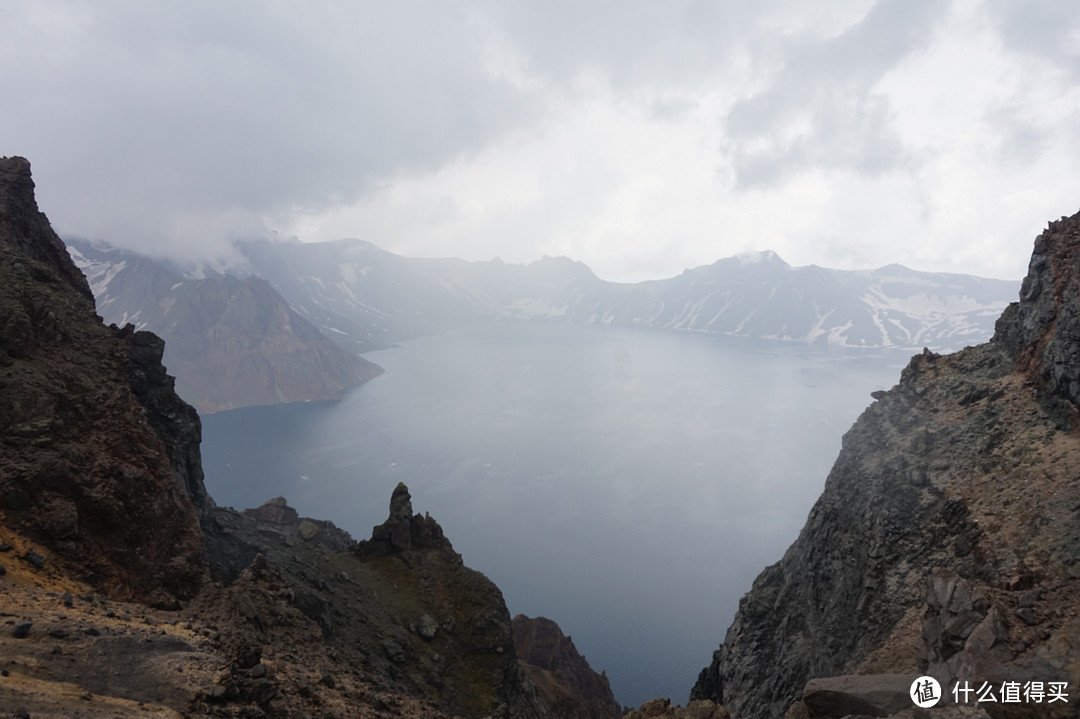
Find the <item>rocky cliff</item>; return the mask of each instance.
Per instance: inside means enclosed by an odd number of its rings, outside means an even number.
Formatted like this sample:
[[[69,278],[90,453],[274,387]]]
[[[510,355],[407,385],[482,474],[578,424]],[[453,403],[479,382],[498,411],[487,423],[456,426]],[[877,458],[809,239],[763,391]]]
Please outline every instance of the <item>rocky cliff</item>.
[[[906,688],[915,675],[937,676],[947,695],[956,682],[993,683],[999,692],[1004,681],[1068,682],[1071,702],[980,703],[977,708],[994,716],[1075,716],[1080,673],[1080,407],[1080,223],[1079,215],[1053,223],[1039,236],[1020,297],[1000,318],[993,341],[945,357],[926,351],[912,359],[894,389],[879,394],[844,438],[841,452],[799,537],[778,563],[762,571],[745,597],[711,666],[705,669],[690,696],[718,700],[739,717],[779,717],[791,708],[795,715],[824,716],[872,712],[846,695],[807,681],[818,676],[864,675],[835,685],[879,691],[889,686]],[[893,707],[876,706],[875,715],[893,714]]]
[[[357,543],[330,523],[300,517],[281,497],[242,513],[215,507],[207,532],[210,565],[216,579],[232,587],[252,577],[251,566],[261,567],[262,581],[277,586],[276,601],[268,604],[258,591],[251,601],[264,603],[242,611],[242,622],[232,624],[225,644],[230,647],[269,645],[266,652],[285,653],[291,648],[290,632],[281,632],[261,614],[270,611],[296,611],[315,627],[331,660],[322,659],[325,670],[338,677],[349,673],[360,677],[375,691],[412,697],[449,716],[547,718],[547,709],[516,661],[508,611],[499,589],[483,575],[465,566],[434,518],[413,513],[409,489],[399,484],[392,495],[388,520],[373,529],[371,538]]]
[[[178,398],[161,362],[164,343],[151,333],[105,326],[95,312],[89,289],[35,204],[29,162],[20,158],[0,158],[0,629],[0,710],[17,716],[380,717],[548,717],[548,710],[516,659],[508,610],[498,589],[482,575],[466,567],[434,519],[414,513],[404,484],[394,490],[388,520],[360,544],[328,522],[301,517],[280,497],[246,513],[216,506],[204,491],[199,456],[199,420],[193,409]]]
[[[577,650],[571,638],[565,635],[555,622],[544,617],[530,618],[519,614],[512,619],[512,629],[517,655],[530,679],[538,688],[552,715],[566,719],[614,719],[622,715],[622,710],[612,693],[606,674],[597,674]]]
[[[198,452],[200,424],[193,410],[175,397],[171,381],[161,365],[161,342],[151,335],[107,328],[96,316],[89,288],[35,203],[29,163],[21,158],[0,159],[0,447],[0,520],[32,542],[34,556],[62,565],[63,569],[113,598],[140,599],[167,606],[195,595],[207,570],[196,514],[206,503]]]

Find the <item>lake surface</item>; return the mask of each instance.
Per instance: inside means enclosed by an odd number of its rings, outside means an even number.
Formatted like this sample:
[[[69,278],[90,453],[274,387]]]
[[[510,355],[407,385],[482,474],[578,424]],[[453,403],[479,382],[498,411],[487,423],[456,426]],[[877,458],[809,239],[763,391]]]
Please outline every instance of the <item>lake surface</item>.
[[[245,509],[282,494],[302,515],[332,520],[360,540],[386,518],[391,491],[399,480],[409,485],[415,511],[435,516],[467,565],[483,572],[502,589],[511,613],[546,616],[558,622],[597,671],[606,670],[618,701],[629,706],[660,695],[684,704],[700,669],[707,665],[755,575],[779,558],[798,534],[840,448],[840,438],[871,400],[870,391],[893,386],[911,353],[852,350],[697,334],[556,324],[495,323],[464,328],[367,355],[387,372],[334,403],[309,403],[237,410],[204,417],[203,455],[207,488],[218,503]]]

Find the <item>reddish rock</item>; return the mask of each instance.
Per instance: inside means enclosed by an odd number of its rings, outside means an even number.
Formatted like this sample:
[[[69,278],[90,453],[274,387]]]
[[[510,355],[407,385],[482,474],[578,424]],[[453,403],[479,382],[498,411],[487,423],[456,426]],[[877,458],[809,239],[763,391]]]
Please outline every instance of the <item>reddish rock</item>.
[[[512,628],[517,656],[525,665],[529,677],[538,687],[553,716],[571,719],[607,719],[621,716],[621,709],[612,692],[606,675],[596,673],[577,650],[570,637],[564,635],[557,623],[543,617],[531,618],[519,614],[512,619]]]

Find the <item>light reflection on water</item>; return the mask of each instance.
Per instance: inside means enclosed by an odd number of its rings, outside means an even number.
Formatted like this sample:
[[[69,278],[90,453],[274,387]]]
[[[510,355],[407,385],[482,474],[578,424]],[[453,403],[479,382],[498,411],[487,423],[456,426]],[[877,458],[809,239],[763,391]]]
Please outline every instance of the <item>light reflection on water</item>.
[[[219,504],[246,508],[281,494],[304,515],[330,519],[360,539],[385,518],[392,487],[405,480],[413,496],[414,511],[432,513],[469,566],[483,571],[501,587],[510,610],[557,620],[597,671],[606,669],[619,702],[632,705],[658,695],[681,703],[732,619],[738,600],[761,569],[779,559],[802,525],[840,447],[840,438],[870,400],[869,392],[894,385],[910,353],[859,351],[704,335],[554,324],[477,325],[368,355],[388,371],[335,403],[310,403],[232,411],[204,417],[203,455],[208,489]]]

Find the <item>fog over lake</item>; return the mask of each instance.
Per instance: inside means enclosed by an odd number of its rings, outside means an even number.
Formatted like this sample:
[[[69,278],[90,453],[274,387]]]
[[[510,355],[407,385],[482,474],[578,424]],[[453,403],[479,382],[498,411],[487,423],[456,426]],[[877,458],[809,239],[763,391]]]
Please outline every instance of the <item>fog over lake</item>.
[[[699,670],[706,666],[757,572],[778,560],[800,529],[840,448],[840,438],[871,400],[870,392],[894,385],[911,352],[861,351],[711,335],[559,324],[493,323],[463,328],[365,356],[386,368],[386,374],[350,392],[342,401],[243,409],[204,417],[203,456],[208,490],[218,503],[244,509],[281,494],[303,515],[332,520],[360,540],[387,517],[390,494],[399,480],[409,485],[415,511],[435,516],[467,565],[483,572],[502,589],[511,614],[544,615],[558,622],[597,671],[606,670],[618,701],[631,706],[658,695],[683,704]]]

